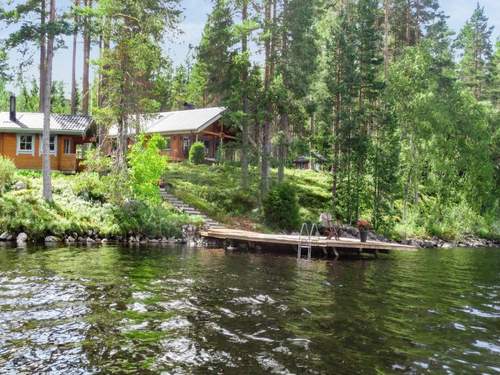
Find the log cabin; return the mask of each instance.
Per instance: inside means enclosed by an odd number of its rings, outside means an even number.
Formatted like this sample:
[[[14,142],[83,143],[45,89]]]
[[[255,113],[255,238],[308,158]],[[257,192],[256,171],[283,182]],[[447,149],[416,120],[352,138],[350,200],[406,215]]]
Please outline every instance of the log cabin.
[[[139,122],[138,130],[143,133],[147,135],[159,134],[165,138],[165,149],[162,153],[168,156],[170,161],[179,162],[186,160],[189,156],[189,151],[192,144],[198,141],[204,143],[206,159],[208,163],[216,161],[218,151],[223,143],[237,139],[224,129],[221,119],[226,109],[222,107],[212,107],[214,108],[191,109],[169,112],[165,112],[144,116]],[[117,128],[112,126],[109,135],[112,141],[107,152],[111,153],[116,146]],[[131,142],[137,131],[137,130],[129,130]]]
[[[301,155],[296,158],[293,162],[294,167],[297,169],[310,170],[318,172],[322,170],[327,163],[327,159],[318,153],[313,151],[308,155]]]
[[[18,169],[42,170],[42,134],[44,117],[43,113],[16,113],[16,98],[11,95],[9,112],[0,112],[0,155],[11,159]],[[51,114],[50,121],[50,157],[52,169],[64,172],[76,172],[79,168],[79,160],[77,156],[77,148],[86,142],[86,134],[92,122],[91,117],[78,115],[65,115]]]

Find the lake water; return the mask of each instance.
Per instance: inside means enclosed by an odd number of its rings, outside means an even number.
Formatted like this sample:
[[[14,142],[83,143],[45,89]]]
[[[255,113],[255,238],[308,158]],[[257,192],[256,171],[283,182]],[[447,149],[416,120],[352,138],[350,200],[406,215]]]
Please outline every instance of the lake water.
[[[484,249],[424,250],[408,253],[394,253],[375,260],[299,261],[293,257],[265,254],[230,253],[219,250],[172,248],[135,249],[114,247],[86,248],[65,248],[51,249],[0,249],[0,373],[48,373],[59,374],[100,373],[170,373],[223,374],[292,373],[302,374],[403,373],[500,373],[500,250]]]

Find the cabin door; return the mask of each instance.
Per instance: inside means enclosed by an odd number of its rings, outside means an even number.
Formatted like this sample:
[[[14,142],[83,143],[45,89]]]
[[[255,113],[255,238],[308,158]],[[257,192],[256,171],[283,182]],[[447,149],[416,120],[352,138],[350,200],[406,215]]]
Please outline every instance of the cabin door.
[[[186,136],[182,137],[182,152],[185,159],[188,159],[189,157],[189,152],[191,145],[191,139],[189,136]]]

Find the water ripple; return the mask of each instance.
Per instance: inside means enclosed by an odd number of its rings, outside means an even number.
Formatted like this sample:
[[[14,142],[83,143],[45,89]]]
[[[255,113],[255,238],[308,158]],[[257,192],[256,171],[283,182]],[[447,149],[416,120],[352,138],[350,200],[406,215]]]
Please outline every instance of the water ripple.
[[[498,326],[500,315],[500,251],[467,249],[422,251],[381,257],[376,261],[298,262],[292,257],[175,248],[169,249],[127,249],[104,247],[92,249],[80,248],[43,249],[18,252],[0,248],[0,373],[88,374],[93,373],[275,373],[284,374],[373,373],[374,369],[382,373],[499,373],[500,333]]]

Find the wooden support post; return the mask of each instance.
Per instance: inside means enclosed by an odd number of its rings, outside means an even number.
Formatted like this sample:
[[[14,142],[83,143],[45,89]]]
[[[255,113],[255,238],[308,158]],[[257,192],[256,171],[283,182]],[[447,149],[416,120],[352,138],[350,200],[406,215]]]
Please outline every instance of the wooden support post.
[[[333,249],[334,255],[336,260],[337,259],[338,259],[340,255],[339,254],[339,253],[335,247]]]

